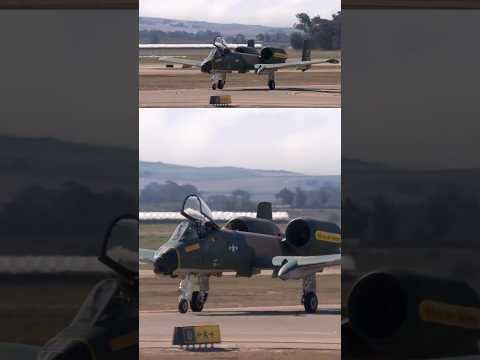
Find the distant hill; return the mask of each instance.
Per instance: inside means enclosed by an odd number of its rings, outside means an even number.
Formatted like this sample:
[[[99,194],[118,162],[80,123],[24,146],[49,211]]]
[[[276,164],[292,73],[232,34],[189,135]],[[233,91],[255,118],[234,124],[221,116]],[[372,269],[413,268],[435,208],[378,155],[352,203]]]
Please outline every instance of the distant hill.
[[[11,195],[28,185],[36,184],[48,187],[57,187],[68,181],[87,184],[91,186],[96,186],[100,189],[109,188],[114,184],[119,187],[130,186],[134,177],[125,178],[125,167],[136,167],[138,156],[136,151],[130,149],[70,142],[47,137],[39,138],[18,137],[5,135],[0,135],[0,177],[2,177],[4,189],[0,194],[0,202],[7,200]],[[106,163],[110,164],[108,172],[102,171]],[[98,170],[92,174],[92,169]]]
[[[288,34],[293,30],[287,27],[275,27],[256,25],[232,24],[225,24],[200,21],[195,21],[172,19],[148,17],[140,17],[139,22],[139,30],[158,30],[167,32],[178,31],[184,31],[190,33],[195,33],[201,31],[208,31],[218,32],[225,36],[241,34],[247,37],[255,38],[256,35],[260,33],[273,33],[282,32]]]
[[[228,194],[237,189],[241,189],[249,191],[254,198],[261,198],[265,200],[269,200],[273,199],[273,195],[283,188],[286,187],[293,189],[299,187],[306,189],[314,189],[319,187],[327,182],[335,186],[340,186],[340,175],[324,176],[313,176],[281,170],[263,170],[234,167],[198,167],[177,165],[160,162],[148,162],[140,161],[139,166],[140,188],[145,187],[148,183],[155,182],[162,183],[168,180],[173,181],[179,184],[190,184],[195,186],[206,195],[219,194]]]

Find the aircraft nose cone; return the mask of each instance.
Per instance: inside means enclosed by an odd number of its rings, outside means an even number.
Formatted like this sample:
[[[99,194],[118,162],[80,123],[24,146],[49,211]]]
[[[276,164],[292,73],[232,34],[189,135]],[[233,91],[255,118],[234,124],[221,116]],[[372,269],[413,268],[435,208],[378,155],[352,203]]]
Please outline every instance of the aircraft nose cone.
[[[164,253],[158,258],[156,260],[154,266],[154,272],[158,274],[171,274],[177,269],[178,265],[178,258],[177,253],[174,249],[170,249]]]

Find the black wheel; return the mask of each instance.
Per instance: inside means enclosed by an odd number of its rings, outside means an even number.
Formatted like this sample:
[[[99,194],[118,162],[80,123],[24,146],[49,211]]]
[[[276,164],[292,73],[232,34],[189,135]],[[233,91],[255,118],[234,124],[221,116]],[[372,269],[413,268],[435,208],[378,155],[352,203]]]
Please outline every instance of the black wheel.
[[[216,83],[213,83],[212,86],[212,90],[216,90]]]
[[[317,311],[318,305],[318,300],[316,294],[312,292],[305,294],[303,298],[303,303],[305,310],[305,312],[310,313],[314,313]]]
[[[186,313],[188,311],[189,305],[188,301],[185,299],[181,299],[179,302],[178,307],[178,311],[181,313]]]
[[[268,82],[268,86],[270,90],[275,90],[275,81],[273,80],[269,80]]]
[[[220,89],[220,90],[224,88],[225,82],[224,80],[218,80],[217,84],[217,88]]]
[[[200,292],[196,291],[192,293],[192,298],[190,302],[190,307],[193,312],[201,312],[205,303],[207,299],[208,294],[204,292]]]

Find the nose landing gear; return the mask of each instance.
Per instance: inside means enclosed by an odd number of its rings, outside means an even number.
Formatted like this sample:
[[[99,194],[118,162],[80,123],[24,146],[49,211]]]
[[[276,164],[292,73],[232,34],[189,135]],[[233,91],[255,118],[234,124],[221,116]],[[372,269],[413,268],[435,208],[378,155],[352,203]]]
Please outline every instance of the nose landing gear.
[[[220,73],[216,72],[212,74],[212,90],[216,90],[218,88],[219,90],[223,89],[226,82],[226,73]]]
[[[179,287],[179,293],[180,291],[178,306],[178,310],[180,313],[184,313],[188,312],[189,305],[192,312],[201,312],[206,302],[208,296],[209,284],[209,275],[201,275],[189,273],[181,280]]]

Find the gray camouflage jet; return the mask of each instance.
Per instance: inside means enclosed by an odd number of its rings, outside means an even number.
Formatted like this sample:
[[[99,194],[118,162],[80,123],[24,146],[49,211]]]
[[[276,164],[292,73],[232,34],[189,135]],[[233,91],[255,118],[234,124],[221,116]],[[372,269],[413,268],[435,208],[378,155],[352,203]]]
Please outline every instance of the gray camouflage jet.
[[[165,56],[159,57],[159,61],[167,63],[178,64],[199,68],[204,73],[210,74],[212,82],[212,90],[223,89],[226,82],[227,73],[231,73],[235,71],[239,73],[246,73],[253,70],[257,75],[264,75],[268,76],[268,86],[270,90],[275,90],[275,72],[280,69],[285,68],[295,68],[298,70],[306,71],[314,64],[326,63],[335,64],[340,62],[336,59],[327,59],[311,60],[311,54],[310,41],[305,39],[301,60],[287,61],[288,56],[286,51],[280,48],[264,47],[259,53],[256,48],[253,40],[249,40],[247,46],[240,46],[232,50],[227,45],[222,37],[218,36],[213,41],[214,48],[206,58],[201,61],[177,57]]]
[[[157,250],[140,249],[139,255],[140,261],[152,264],[154,273],[180,278],[178,309],[180,313],[187,313],[189,306],[193,312],[201,312],[208,296],[210,276],[221,276],[223,272],[235,272],[237,276],[250,277],[265,269],[274,271],[272,276],[284,280],[303,279],[303,292],[301,300],[307,313],[315,313],[319,304],[316,294],[316,273],[322,271],[325,267],[339,264],[341,259],[340,250],[340,229],[336,224],[303,217],[292,220],[287,226],[285,233],[272,221],[272,204],[264,201],[258,204],[256,218],[248,217],[238,217],[228,221],[222,228],[214,222],[212,213],[205,202],[197,195],[192,194],[184,200],[181,213],[187,219],[178,225],[168,241]]]

